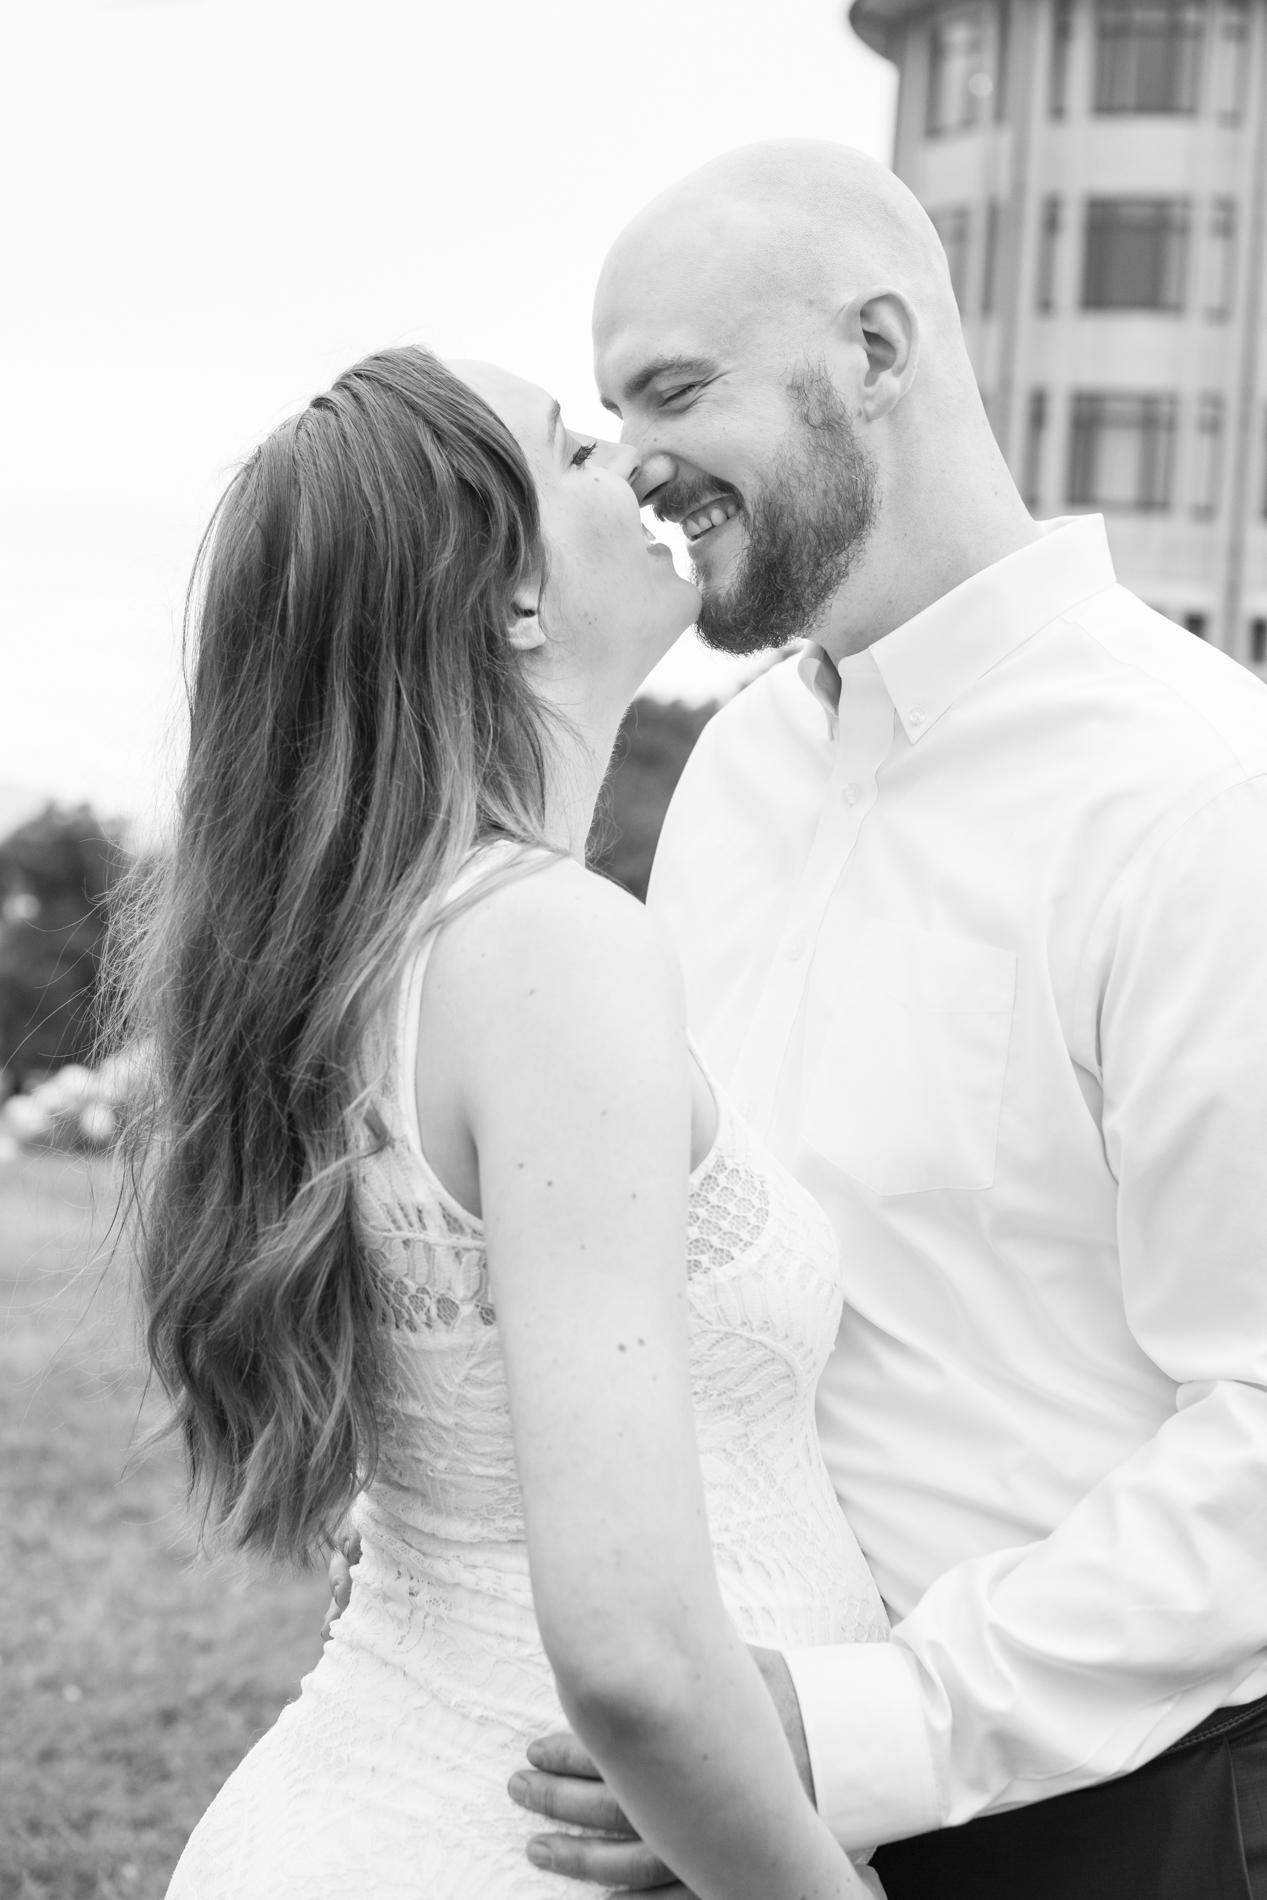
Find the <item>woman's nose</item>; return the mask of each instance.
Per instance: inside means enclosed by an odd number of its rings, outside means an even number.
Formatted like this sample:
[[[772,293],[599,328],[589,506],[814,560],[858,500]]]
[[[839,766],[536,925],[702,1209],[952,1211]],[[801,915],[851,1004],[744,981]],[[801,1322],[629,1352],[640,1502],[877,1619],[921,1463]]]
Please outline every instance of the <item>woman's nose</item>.
[[[638,490],[641,459],[637,450],[629,444],[609,441],[599,438],[596,444],[593,460],[632,484]]]

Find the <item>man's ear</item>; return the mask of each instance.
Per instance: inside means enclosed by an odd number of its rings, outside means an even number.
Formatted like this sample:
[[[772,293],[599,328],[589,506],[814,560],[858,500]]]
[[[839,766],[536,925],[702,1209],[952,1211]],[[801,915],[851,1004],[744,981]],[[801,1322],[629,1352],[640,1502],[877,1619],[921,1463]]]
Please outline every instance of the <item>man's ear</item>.
[[[861,348],[865,357],[865,370],[860,394],[863,417],[872,421],[890,412],[910,388],[916,374],[919,352],[919,320],[913,306],[901,292],[880,288],[855,297],[840,312],[839,322],[849,342]]]
[[[511,646],[522,652],[532,651],[545,644],[545,635],[539,619],[540,598],[538,588],[518,590],[512,603],[507,633]]]

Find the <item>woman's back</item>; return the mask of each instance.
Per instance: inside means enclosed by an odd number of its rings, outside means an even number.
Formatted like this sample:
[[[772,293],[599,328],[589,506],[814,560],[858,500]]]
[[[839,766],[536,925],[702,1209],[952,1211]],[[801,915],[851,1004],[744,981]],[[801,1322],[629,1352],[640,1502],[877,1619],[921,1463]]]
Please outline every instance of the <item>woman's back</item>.
[[[176,1896],[344,1895],[373,1858],[376,1892],[467,1896],[563,1893],[562,1880],[534,1869],[523,1855],[533,1820],[511,1804],[504,1787],[530,1741],[563,1719],[535,1617],[506,1373],[482,1224],[446,1191],[422,1152],[413,1080],[429,940],[408,970],[386,1034],[371,1120],[381,1136],[360,1175],[361,1216],[391,1302],[393,1339],[378,1472],[355,1510],[363,1547],[349,1606],[301,1696],[232,1778],[192,1839],[170,1892]],[[689,1183],[687,1256],[690,1374],[709,1525],[724,1602],[745,1640],[770,1645],[886,1639],[888,1626],[873,1582],[831,1489],[814,1434],[814,1390],[839,1322],[842,1287],[827,1219],[718,1098],[718,1136]]]

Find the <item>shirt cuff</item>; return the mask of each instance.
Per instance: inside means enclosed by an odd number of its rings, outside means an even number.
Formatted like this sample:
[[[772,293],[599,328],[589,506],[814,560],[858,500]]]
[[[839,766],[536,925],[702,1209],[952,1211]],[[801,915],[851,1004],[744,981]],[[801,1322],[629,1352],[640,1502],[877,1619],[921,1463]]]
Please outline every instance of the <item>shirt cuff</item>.
[[[783,1650],[800,1705],[815,1786],[818,1811],[847,1853],[937,1829],[941,1821],[932,1756],[915,1680],[900,1647],[890,1643],[861,1643]]]

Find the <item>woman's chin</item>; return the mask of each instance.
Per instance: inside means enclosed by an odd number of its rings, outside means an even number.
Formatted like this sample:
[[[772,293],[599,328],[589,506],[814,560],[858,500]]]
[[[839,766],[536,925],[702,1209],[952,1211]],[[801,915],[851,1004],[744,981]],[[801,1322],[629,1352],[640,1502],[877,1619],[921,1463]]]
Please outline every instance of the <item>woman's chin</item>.
[[[692,581],[686,580],[675,574],[675,578],[681,591],[681,602],[679,608],[679,618],[675,622],[677,629],[674,638],[696,624],[703,601],[703,595],[699,587]]]
[[[640,690],[645,681],[677,643],[679,639],[695,625],[703,598],[691,583],[682,582],[683,598],[678,612],[670,619],[666,618],[657,630],[656,635],[645,642],[639,655],[640,675],[634,689],[635,694]]]

